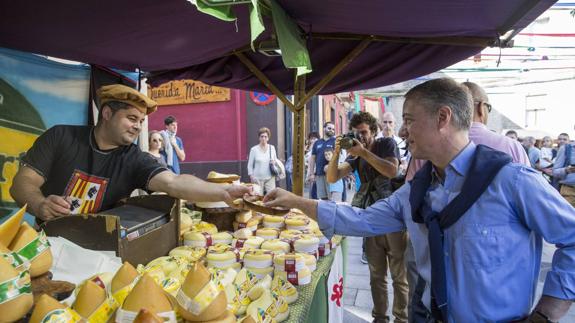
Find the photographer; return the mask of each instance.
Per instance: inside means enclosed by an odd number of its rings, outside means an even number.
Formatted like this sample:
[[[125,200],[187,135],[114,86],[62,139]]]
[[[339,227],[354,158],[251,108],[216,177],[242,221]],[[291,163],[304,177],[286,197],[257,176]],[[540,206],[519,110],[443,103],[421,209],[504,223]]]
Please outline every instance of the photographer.
[[[360,112],[353,115],[349,125],[351,132],[336,139],[334,155],[338,156],[342,148],[346,149],[349,156],[345,162],[338,165],[336,157],[329,162],[326,175],[328,182],[333,183],[356,170],[359,174],[361,182],[360,188],[353,198],[352,205],[361,208],[366,208],[380,199],[390,196],[392,192],[390,179],[396,176],[398,172],[398,150],[395,142],[391,137],[375,139],[377,132],[377,121],[370,113]],[[374,303],[373,316],[375,322],[388,322],[386,315],[388,303],[386,275],[389,266],[392,275],[394,294],[393,314],[396,322],[407,322],[407,307],[408,289],[404,259],[404,255],[407,243],[407,236],[405,230],[398,232],[364,239],[364,252],[362,259],[366,257],[369,265],[372,296]]]

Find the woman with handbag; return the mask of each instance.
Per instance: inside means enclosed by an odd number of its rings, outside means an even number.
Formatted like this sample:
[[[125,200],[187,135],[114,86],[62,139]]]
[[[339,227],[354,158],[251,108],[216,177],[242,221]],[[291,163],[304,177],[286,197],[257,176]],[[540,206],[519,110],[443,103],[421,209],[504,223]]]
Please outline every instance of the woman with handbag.
[[[252,183],[258,184],[260,188],[260,192],[253,192],[262,196],[276,187],[276,177],[281,175],[283,165],[277,158],[277,154],[274,146],[267,144],[271,136],[271,132],[268,128],[264,127],[258,130],[259,144],[252,147],[249,154],[248,165],[248,174]]]

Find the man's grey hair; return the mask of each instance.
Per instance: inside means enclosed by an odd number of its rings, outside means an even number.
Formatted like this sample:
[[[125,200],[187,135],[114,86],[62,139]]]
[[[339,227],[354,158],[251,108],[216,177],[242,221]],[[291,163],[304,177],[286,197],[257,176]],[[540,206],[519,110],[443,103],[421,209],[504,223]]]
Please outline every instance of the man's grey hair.
[[[456,129],[463,130],[468,130],[471,126],[473,111],[473,100],[468,90],[462,85],[450,78],[438,78],[420,84],[409,90],[405,96],[406,101],[411,100],[415,101],[424,106],[429,115],[436,116],[439,110],[443,106],[449,106],[452,111],[452,119],[451,123]]]

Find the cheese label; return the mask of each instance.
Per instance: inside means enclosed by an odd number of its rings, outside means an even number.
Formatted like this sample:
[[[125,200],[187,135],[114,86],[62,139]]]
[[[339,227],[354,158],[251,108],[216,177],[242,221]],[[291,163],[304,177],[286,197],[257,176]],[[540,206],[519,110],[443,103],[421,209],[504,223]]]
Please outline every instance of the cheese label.
[[[56,309],[48,312],[40,322],[43,323],[73,323],[80,322],[83,320],[79,314],[69,308],[63,309]]]
[[[22,271],[15,277],[0,283],[0,304],[5,303],[25,294],[31,294],[31,283],[29,273],[28,271]]]
[[[44,231],[40,231],[37,237],[19,250],[17,251],[18,255],[24,258],[29,261],[33,260],[40,255],[43,251],[47,250],[50,246]]]
[[[0,255],[6,260],[6,261],[12,265],[12,267],[17,268],[25,264],[24,260],[15,252],[10,252],[8,253],[4,253]]]
[[[112,296],[115,300],[120,306],[123,305],[123,304],[129,293],[130,293],[134,286],[136,279],[133,283],[126,286],[115,292]]]
[[[189,297],[180,289],[176,297],[179,304],[185,309],[195,315],[201,314],[215,299],[224,289],[223,285],[218,281],[210,280],[200,291],[193,299]]]
[[[90,323],[107,322],[112,316],[115,312],[118,307],[118,304],[113,297],[111,298],[107,298],[91,315],[87,318],[87,322]]]

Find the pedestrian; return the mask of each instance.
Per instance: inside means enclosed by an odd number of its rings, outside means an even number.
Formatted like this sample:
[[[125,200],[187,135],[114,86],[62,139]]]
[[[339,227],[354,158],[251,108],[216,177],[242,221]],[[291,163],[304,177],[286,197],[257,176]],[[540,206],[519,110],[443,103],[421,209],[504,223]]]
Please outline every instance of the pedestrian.
[[[575,296],[575,267],[572,260],[575,254],[575,210],[533,169],[512,162],[509,155],[470,141],[468,132],[472,119],[473,104],[472,97],[462,85],[449,78],[426,81],[407,92],[403,108],[403,117],[408,135],[409,148],[414,158],[429,160],[413,179],[389,197],[377,202],[365,210],[327,201],[308,200],[279,189],[270,192],[263,201],[267,206],[299,209],[317,221],[324,235],[374,236],[408,229],[416,254],[418,274],[423,278],[425,289],[421,300],[427,310],[426,322],[508,322],[512,321],[543,322],[558,321],[568,311]],[[543,289],[543,295],[534,307],[536,287],[539,275],[543,238],[557,246]]]
[[[164,155],[161,154],[161,150],[163,150],[163,140],[162,136],[159,131],[154,130],[149,132],[149,141],[148,145],[149,147],[148,152],[161,166],[167,167],[167,164]]]
[[[341,202],[343,197],[344,187],[344,182],[342,178],[334,183],[329,183],[329,195],[328,199],[332,201],[339,202]],[[327,162],[329,163],[334,157],[334,150],[330,148],[328,148],[324,150],[324,156]],[[324,172],[327,172],[328,166],[327,164],[324,168]]]
[[[335,125],[331,122],[326,122],[324,125],[324,137],[316,141],[313,146],[311,154],[307,177],[307,182],[315,182],[317,190],[317,198],[327,200],[329,193],[329,186],[325,176],[324,167],[329,163],[325,160],[324,151],[326,149],[333,149],[335,142]]]
[[[174,116],[169,116],[164,119],[165,130],[161,131],[163,139],[164,148],[162,151],[166,160],[169,169],[173,171],[176,174],[180,174],[180,162],[184,162],[186,155],[184,149],[183,142],[181,138],[177,136],[178,126],[178,122]]]
[[[271,132],[269,128],[263,127],[258,130],[259,143],[251,148],[250,150],[247,167],[248,169],[248,174],[252,183],[258,184],[260,191],[254,193],[258,193],[262,196],[276,187],[276,177],[271,173],[270,164],[274,159],[277,159],[277,154],[274,146],[273,146],[268,143],[271,136]]]

